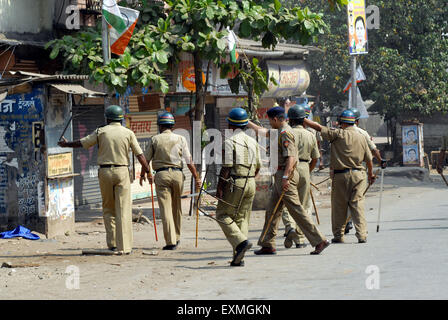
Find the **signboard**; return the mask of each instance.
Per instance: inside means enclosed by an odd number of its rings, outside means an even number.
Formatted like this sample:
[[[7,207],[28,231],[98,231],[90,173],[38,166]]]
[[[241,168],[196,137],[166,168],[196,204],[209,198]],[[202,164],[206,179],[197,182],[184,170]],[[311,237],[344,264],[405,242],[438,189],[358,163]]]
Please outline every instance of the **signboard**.
[[[349,51],[350,55],[368,54],[367,30],[366,21],[366,17],[365,0],[349,0],[347,7],[348,24],[349,34]]]
[[[268,77],[269,77],[268,90],[261,96],[264,98],[270,97],[275,98],[291,96],[301,96],[306,90],[310,83],[310,75],[303,60],[279,60],[277,61],[267,61]],[[269,80],[275,78],[276,84]]]
[[[69,152],[68,153],[56,154],[52,155],[48,155],[48,166],[47,175],[48,177],[52,177],[66,174],[70,174],[73,172],[72,163],[72,154],[73,153]]]
[[[403,164],[406,166],[417,166],[421,167],[424,165],[423,162],[423,124],[414,123],[412,124],[402,124],[402,134],[403,156]]]

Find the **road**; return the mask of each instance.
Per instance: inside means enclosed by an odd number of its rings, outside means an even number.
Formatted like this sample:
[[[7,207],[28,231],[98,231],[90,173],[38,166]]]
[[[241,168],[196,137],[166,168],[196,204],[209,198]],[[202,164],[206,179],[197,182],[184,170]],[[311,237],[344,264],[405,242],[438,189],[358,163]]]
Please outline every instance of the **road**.
[[[151,225],[134,224],[134,252],[129,256],[83,256],[80,251],[86,248],[103,248],[105,235],[100,213],[78,218],[75,235],[54,239],[45,239],[33,242],[28,240],[3,240],[0,263],[7,261],[17,264],[36,263],[38,267],[0,268],[0,299],[117,299],[232,300],[259,299],[263,300],[344,299],[448,299],[448,251],[445,246],[448,241],[448,190],[439,177],[432,182],[422,182],[406,178],[386,177],[380,231],[376,233],[379,183],[370,189],[366,201],[366,215],[369,233],[367,244],[358,244],[353,230],[346,237],[346,244],[331,244],[320,256],[310,256],[311,246],[301,249],[284,249],[282,223],[277,240],[278,254],[273,256],[257,256],[253,254],[264,220],[264,211],[254,211],[251,218],[249,239],[255,246],[245,257],[246,266],[242,268],[230,268],[231,249],[216,221],[201,216],[199,246],[195,249],[195,217],[184,216],[181,245],[177,251],[162,251],[163,241],[162,224],[158,223],[159,242],[154,241],[154,232]],[[319,206],[320,230],[331,240],[330,210],[328,192],[316,196]],[[142,254],[152,251],[158,255]]]

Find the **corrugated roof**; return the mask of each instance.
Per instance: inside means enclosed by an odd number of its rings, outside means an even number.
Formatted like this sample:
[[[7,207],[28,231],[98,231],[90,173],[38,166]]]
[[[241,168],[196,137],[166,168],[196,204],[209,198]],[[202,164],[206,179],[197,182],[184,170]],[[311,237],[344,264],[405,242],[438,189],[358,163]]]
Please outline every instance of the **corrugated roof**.
[[[309,54],[310,51],[323,51],[317,47],[309,46],[303,46],[296,44],[281,43],[276,45],[274,50],[262,46],[261,42],[248,39],[238,39],[237,46],[237,51],[240,53],[244,52],[249,53],[252,55],[269,56],[282,57],[290,55],[291,56],[301,56]]]
[[[10,71],[11,74],[17,76],[24,76],[33,77],[35,82],[36,81],[40,81],[59,80],[88,80],[90,76],[86,75],[61,75],[63,74],[55,75],[50,75],[34,73],[30,72],[20,71]]]
[[[57,89],[66,93],[83,95],[89,97],[102,97],[107,95],[106,93],[98,92],[87,89],[80,85],[76,84],[49,84],[53,87]]]

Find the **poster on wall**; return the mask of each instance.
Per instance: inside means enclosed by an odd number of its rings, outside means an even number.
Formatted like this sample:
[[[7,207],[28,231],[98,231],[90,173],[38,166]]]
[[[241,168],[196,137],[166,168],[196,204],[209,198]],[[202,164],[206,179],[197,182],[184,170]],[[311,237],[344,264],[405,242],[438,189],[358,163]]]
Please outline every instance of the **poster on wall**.
[[[403,156],[403,164],[406,166],[423,166],[423,125],[415,123],[416,124],[402,124],[402,134]]]
[[[349,0],[347,6],[348,25],[349,31],[349,51],[350,55],[368,54],[367,26],[366,28],[366,17],[365,0]]]
[[[49,198],[47,216],[49,219],[54,220],[59,219],[64,220],[68,218],[73,216],[74,212],[74,190],[73,181],[72,177],[67,179],[52,179],[48,180],[48,192]]]

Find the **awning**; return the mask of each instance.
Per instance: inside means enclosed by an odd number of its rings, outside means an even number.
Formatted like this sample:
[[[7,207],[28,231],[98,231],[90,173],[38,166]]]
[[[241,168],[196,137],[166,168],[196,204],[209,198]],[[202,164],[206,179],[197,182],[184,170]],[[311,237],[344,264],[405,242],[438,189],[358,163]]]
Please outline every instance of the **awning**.
[[[107,95],[106,93],[98,92],[87,89],[80,85],[76,84],[51,84],[49,85],[63,92],[71,94],[76,94],[85,96],[90,97],[102,97]]]

